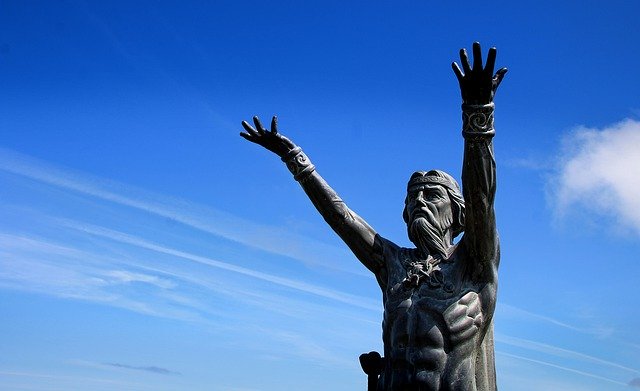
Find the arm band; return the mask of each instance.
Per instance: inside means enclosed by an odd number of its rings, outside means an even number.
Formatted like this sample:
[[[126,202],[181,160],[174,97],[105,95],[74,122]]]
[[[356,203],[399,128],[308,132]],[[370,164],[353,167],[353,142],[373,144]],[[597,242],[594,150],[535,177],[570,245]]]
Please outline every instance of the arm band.
[[[296,181],[300,181],[304,179],[309,175],[315,170],[315,166],[311,163],[309,159],[300,147],[296,147],[288,152],[281,160],[286,163],[286,165],[289,170],[293,175]]]
[[[462,132],[464,139],[484,139],[493,137],[495,135],[494,124],[494,103],[487,104],[481,105],[462,104],[462,109],[463,127]]]

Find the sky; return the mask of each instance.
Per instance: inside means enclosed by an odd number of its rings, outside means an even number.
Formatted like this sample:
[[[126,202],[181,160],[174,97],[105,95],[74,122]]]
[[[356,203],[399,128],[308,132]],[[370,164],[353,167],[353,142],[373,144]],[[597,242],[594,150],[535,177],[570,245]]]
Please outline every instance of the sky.
[[[460,179],[462,145],[459,89],[450,64],[475,41],[498,49],[496,66],[510,68],[496,95],[497,220],[502,249],[495,325],[497,381],[502,390],[630,390],[640,386],[640,316],[637,287],[640,282],[640,150],[639,3],[618,1],[514,2],[431,2],[70,1],[0,1],[0,386],[1,390],[365,390],[367,380],[358,363],[360,353],[381,349],[382,301],[376,281],[322,220],[279,158],[239,137],[240,122],[257,115],[265,121],[278,114],[280,131],[302,147],[325,179],[379,234],[403,246],[409,246],[402,214],[406,183],[412,171],[439,168]]]

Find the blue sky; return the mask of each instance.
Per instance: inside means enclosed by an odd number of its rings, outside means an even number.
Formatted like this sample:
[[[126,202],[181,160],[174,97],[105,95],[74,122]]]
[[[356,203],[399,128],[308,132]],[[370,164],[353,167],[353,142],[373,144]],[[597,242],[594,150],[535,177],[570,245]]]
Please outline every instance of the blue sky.
[[[400,244],[409,245],[401,215],[407,178],[414,170],[440,168],[459,178],[462,150],[459,89],[449,63],[474,41],[498,48],[497,66],[510,67],[496,97],[497,216],[502,245],[499,297],[495,325],[498,383],[504,390],[627,390],[640,382],[640,316],[637,289],[640,279],[640,78],[637,73],[640,6],[633,2],[566,2],[430,4],[426,2],[175,2],[7,1],[0,4],[0,309],[0,388],[6,390],[288,390],[355,390],[367,387],[356,357],[361,353],[381,349],[381,296],[375,280],[326,226],[278,158],[239,138],[240,121],[256,114],[266,120],[277,113],[281,132],[303,147],[320,172],[350,206],[384,236]]]

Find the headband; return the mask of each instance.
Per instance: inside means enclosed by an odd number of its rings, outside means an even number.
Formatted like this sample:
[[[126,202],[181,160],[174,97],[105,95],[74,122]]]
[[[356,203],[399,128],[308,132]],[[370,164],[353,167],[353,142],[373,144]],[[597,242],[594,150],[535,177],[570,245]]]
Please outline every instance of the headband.
[[[416,177],[410,180],[407,186],[407,191],[418,190],[417,188],[427,184],[431,184],[440,185],[445,187],[455,192],[461,192],[458,188],[455,183],[448,179],[436,176],[428,175],[430,176],[422,176]]]

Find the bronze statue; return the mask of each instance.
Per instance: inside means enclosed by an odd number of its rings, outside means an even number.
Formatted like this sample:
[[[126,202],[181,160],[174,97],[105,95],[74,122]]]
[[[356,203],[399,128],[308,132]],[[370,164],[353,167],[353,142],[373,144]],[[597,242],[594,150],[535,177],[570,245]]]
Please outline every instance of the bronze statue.
[[[455,61],[452,66],[461,88],[464,147],[464,156],[462,172],[462,190],[451,176],[439,170],[415,172],[409,179],[403,216],[407,226],[409,238],[417,248],[403,248],[382,237],[363,219],[348,208],[338,195],[318,173],[309,159],[299,147],[278,132],[276,116],[272,119],[270,131],[266,130],[257,117],[253,117],[255,128],[243,121],[244,132],[239,134],[250,141],[260,145],[280,156],[325,220],[350,248],[363,265],[373,272],[383,293],[384,309],[383,331],[384,359],[376,353],[361,356],[361,362],[378,390],[496,390],[492,320],[496,303],[497,273],[500,255],[494,210],[496,172],[492,141],[494,134],[494,94],[507,70],[503,68],[494,73],[496,48],[489,49],[486,64],[483,68],[480,45],[476,41],[473,45],[473,65],[470,64],[465,48],[460,51],[462,70]],[[462,237],[455,245],[453,239],[461,233]]]

